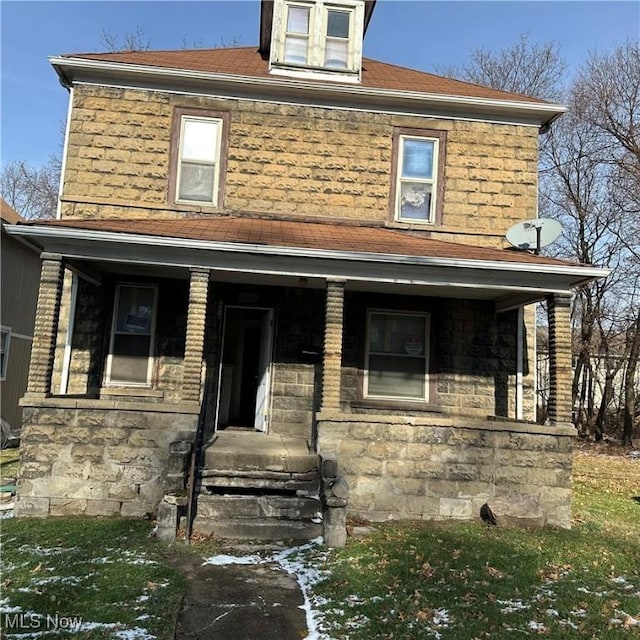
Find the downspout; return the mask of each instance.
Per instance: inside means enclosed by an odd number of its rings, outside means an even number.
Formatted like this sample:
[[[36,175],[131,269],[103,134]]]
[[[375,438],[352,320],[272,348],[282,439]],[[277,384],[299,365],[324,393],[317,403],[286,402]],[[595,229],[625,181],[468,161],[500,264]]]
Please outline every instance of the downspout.
[[[63,147],[58,194],[56,214],[57,219],[61,219],[61,202],[63,191],[64,181],[64,177],[66,169],[67,156],[69,137],[71,116],[73,104],[73,87],[69,87],[69,101],[68,106],[66,126]]]
[[[517,318],[517,331],[516,340],[517,346],[516,351],[516,420],[523,420],[524,413],[523,408],[524,403],[523,384],[524,356],[524,333],[523,329],[524,315],[524,307],[518,307]]]

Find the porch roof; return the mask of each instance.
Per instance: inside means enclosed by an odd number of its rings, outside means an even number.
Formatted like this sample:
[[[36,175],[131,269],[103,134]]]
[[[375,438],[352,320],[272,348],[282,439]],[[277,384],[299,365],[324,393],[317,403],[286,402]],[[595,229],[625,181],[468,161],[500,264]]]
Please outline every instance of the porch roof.
[[[510,292],[531,301],[549,293],[567,293],[573,287],[598,277],[609,275],[608,270],[515,250],[481,247],[437,240],[401,230],[344,224],[230,216],[205,216],[175,219],[64,219],[14,225],[8,228],[9,232],[35,244],[42,250],[61,254],[68,259],[104,263],[133,263],[163,267],[205,267],[215,271],[317,279],[338,278],[346,280],[348,288],[371,288],[371,283],[385,283],[397,289],[406,286],[423,295],[448,295],[497,298]],[[467,289],[466,293],[453,289]]]

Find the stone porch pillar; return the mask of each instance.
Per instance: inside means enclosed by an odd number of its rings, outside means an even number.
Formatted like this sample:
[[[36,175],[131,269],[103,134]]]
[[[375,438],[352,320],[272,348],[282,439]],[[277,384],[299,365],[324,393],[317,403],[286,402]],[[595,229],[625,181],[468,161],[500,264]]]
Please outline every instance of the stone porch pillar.
[[[570,295],[556,294],[547,298],[549,310],[549,373],[550,379],[548,413],[548,418],[551,424],[566,423],[572,423],[572,361],[570,307]]]
[[[340,407],[341,380],[342,341],[343,337],[344,281],[328,280],[326,294],[325,324],[322,383],[322,393],[321,410],[336,409]]]
[[[51,383],[54,360],[64,272],[61,254],[42,253],[41,275],[35,319],[34,336],[32,344],[29,374],[26,397],[41,398],[51,395]]]
[[[209,271],[205,269],[191,269],[187,319],[185,353],[183,371],[182,400],[199,402],[201,391],[202,366],[209,281]]]

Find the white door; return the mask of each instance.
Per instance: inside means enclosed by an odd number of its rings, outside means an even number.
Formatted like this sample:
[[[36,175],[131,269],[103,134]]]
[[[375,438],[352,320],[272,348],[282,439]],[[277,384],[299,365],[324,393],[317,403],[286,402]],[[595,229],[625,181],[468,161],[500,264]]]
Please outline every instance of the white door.
[[[263,313],[261,323],[261,333],[258,376],[258,384],[256,396],[254,428],[258,431],[267,431],[269,422],[271,365],[271,360],[273,336],[273,309],[269,309]]]

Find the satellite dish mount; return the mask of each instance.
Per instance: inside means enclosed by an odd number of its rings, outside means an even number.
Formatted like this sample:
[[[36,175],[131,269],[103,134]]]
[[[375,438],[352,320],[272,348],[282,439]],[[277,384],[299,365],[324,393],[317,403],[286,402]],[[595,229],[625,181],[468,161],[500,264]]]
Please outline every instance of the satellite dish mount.
[[[562,226],[558,221],[551,219],[539,218],[516,223],[506,232],[506,238],[511,245],[516,248],[522,250],[533,250],[534,255],[538,255],[541,248],[554,242],[562,234]]]

